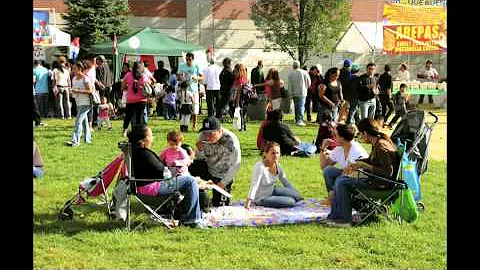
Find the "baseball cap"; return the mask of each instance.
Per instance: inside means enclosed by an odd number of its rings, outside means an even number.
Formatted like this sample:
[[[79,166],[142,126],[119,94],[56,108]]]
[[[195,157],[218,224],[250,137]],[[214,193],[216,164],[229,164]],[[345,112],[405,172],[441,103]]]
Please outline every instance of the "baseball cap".
[[[353,63],[352,66],[352,71],[359,71],[360,69],[360,65],[356,63]]]
[[[203,120],[202,124],[202,128],[198,131],[202,132],[205,131],[219,130],[221,127],[221,125],[218,119],[212,116]]]
[[[351,66],[352,65],[352,61],[349,59],[345,59],[344,62],[344,66],[347,67]]]

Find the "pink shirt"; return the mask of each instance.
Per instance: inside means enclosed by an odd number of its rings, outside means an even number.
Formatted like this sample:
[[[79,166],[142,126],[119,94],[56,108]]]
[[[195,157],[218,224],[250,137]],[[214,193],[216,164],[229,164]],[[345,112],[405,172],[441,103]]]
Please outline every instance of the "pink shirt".
[[[160,189],[160,182],[153,182],[153,183],[143,186],[137,188],[138,193],[148,196],[157,196]]]
[[[164,164],[165,164],[170,167],[177,166],[177,173],[180,175],[184,175],[188,174],[188,167],[191,163],[192,161],[190,157],[186,151],[182,148],[178,146],[176,150],[172,147],[168,147],[162,151],[160,155],[160,158]]]
[[[148,80],[148,76],[144,73],[137,83],[138,85],[138,90],[136,94],[135,94],[133,90],[134,80],[132,72],[128,72],[125,76],[123,80],[127,85],[127,94],[126,99],[127,97],[127,103],[135,103],[143,101],[146,102],[147,100],[145,96],[144,97],[142,91],[143,87],[143,83]]]

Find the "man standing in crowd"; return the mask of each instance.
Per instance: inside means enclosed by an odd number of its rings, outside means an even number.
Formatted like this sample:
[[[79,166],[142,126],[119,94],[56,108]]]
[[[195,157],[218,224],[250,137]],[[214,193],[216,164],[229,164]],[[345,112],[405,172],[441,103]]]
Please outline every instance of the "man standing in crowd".
[[[234,80],[234,76],[233,71],[231,67],[231,59],[226,57],[223,61],[223,69],[220,75],[220,100],[221,98],[220,106],[221,110],[217,111],[217,119],[221,119],[224,114],[228,111],[228,106],[230,106],[232,91],[231,91]],[[233,106],[233,102],[232,104],[231,106]]]
[[[296,60],[293,63],[293,70],[289,72],[288,79],[288,91],[290,92],[294,102],[295,108],[295,121],[298,126],[305,126],[303,119],[305,104],[305,100],[307,95],[307,91],[311,83],[309,75],[307,71],[299,68],[300,62]]]
[[[433,63],[431,60],[427,60],[424,68],[420,69],[417,75],[417,78],[419,78],[421,83],[422,82],[433,82],[439,78],[439,75],[436,69],[432,67]],[[418,101],[418,104],[423,104],[424,96],[426,95],[422,94],[421,94]],[[433,96],[428,94],[429,104],[433,104]]]
[[[375,97],[378,92],[378,86],[377,77],[374,76],[376,68],[376,63],[369,63],[367,66],[367,72],[359,77],[357,86],[358,90],[358,96],[360,111],[360,119],[369,118],[373,118],[375,113],[376,107],[376,99]]]
[[[34,67],[33,68],[33,74],[34,82],[33,80],[35,91],[35,98],[39,107],[40,116],[44,118],[48,116],[48,97],[49,93],[48,86],[48,79],[49,73],[48,69],[42,66],[39,60],[34,60],[33,63]]]
[[[257,84],[261,84],[265,82],[263,67],[263,61],[259,59],[256,67],[252,69],[251,74],[250,80],[253,85]],[[264,86],[257,86],[256,89],[257,94],[259,98],[264,99]]]
[[[213,57],[209,61],[209,66],[205,69],[203,73],[204,77],[204,81],[206,92],[206,97],[208,113],[208,117],[218,115],[218,111],[221,110],[220,103],[220,79],[219,77],[221,72],[221,68],[215,64]]]
[[[198,176],[204,180],[212,180],[218,186],[231,193],[232,186],[234,178],[240,167],[241,159],[241,150],[238,137],[230,131],[222,127],[220,121],[215,117],[208,117],[203,121],[200,135],[196,145],[197,149],[194,162],[189,167],[189,171],[192,176]],[[212,205],[215,207],[222,206],[229,206],[230,199],[213,189]]]
[[[352,66],[351,70],[352,76],[351,81],[350,81],[348,86],[349,99],[350,97],[349,104],[348,113],[346,121],[346,124],[354,123],[358,123],[360,120],[358,110],[358,81],[359,77],[358,73],[360,69],[359,65],[354,63]]]
[[[198,85],[203,79],[202,75],[197,64],[193,63],[194,59],[194,54],[190,52],[186,54],[186,63],[182,63],[179,65],[177,78],[181,81],[187,81],[189,86],[188,85],[188,89],[192,94],[194,98],[192,118],[192,130],[196,131],[197,116],[199,113],[200,106],[199,105],[200,100],[199,99],[199,95],[198,91],[199,85]]]
[[[113,82],[113,76],[105,57],[101,55],[96,58],[96,65],[97,63],[96,72],[96,86],[98,90],[99,88],[99,93],[101,97],[107,97],[109,102],[113,101],[112,100],[112,97],[111,90]]]
[[[389,70],[391,70],[389,65],[385,65],[385,69],[384,74],[380,75],[379,82],[379,97],[382,109],[381,115],[384,117],[384,122],[386,123],[390,115],[393,113],[394,109],[393,101],[390,99],[392,98],[393,80]]]
[[[340,74],[338,80],[340,81],[342,88],[342,94],[344,99],[347,103],[347,106],[350,107],[352,102],[352,96],[356,94],[352,93],[352,89],[354,89],[354,87],[352,87],[352,77],[353,79],[352,70],[352,61],[349,59],[345,59],[343,65],[343,66],[340,70]]]
[[[153,75],[153,76],[158,83],[163,84],[163,88],[166,89],[168,85],[169,77],[170,79],[170,74],[169,70],[165,69],[164,66],[164,62],[161,60],[157,62],[158,67],[155,71]],[[162,116],[163,114],[163,97],[159,97],[156,104],[156,112],[158,116]],[[172,86],[175,87],[175,85]]]

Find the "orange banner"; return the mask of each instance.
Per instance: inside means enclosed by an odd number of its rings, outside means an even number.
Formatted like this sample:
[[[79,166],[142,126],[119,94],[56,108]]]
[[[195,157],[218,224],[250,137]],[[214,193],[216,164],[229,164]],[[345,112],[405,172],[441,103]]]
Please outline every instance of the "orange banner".
[[[384,40],[383,51],[388,54],[413,53],[421,53],[444,52],[446,51],[446,29],[441,25],[389,25],[383,27]]]
[[[445,24],[446,20],[446,8],[442,6],[423,6],[404,4],[397,4],[385,3],[384,6],[383,20],[385,25],[412,24],[422,24],[426,25]]]

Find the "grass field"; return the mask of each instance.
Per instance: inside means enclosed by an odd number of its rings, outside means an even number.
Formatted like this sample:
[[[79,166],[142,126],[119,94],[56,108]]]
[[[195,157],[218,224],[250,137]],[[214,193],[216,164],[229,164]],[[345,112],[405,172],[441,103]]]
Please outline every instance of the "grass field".
[[[41,149],[46,168],[45,177],[37,181],[37,191],[34,195],[34,268],[116,268],[268,268],[305,268],[326,269],[339,268],[376,269],[390,268],[401,269],[446,269],[446,111],[437,111],[441,118],[433,133],[429,167],[422,179],[422,193],[426,209],[414,223],[391,223],[383,219],[378,222],[359,227],[344,229],[323,227],[319,224],[289,225],[257,228],[253,227],[238,227],[197,230],[183,227],[169,230],[149,221],[146,229],[127,233],[123,222],[108,220],[103,207],[92,207],[76,208],[74,221],[57,221],[57,213],[66,200],[77,192],[79,181],[86,177],[94,175],[108,164],[119,152],[117,142],[121,140],[121,121],[113,121],[113,131],[102,130],[94,132],[94,143],[76,148],[66,147],[62,144],[70,139],[74,120],[47,120],[49,127],[35,129],[35,138]],[[326,194],[318,156],[310,158],[283,157],[281,161],[289,179],[305,198],[323,198]],[[234,200],[244,199],[248,193],[253,165],[260,158],[256,146],[256,135],[260,122],[249,121],[246,132],[233,131],[239,136],[242,150],[242,164],[233,186]],[[148,120],[155,136],[153,150],[158,152],[166,146],[166,132],[171,129],[178,129],[178,123],[154,117]],[[292,115],[286,115],[286,120],[296,135],[306,142],[315,139],[317,127],[314,123],[302,128],[293,125]],[[198,133],[190,132],[185,135],[185,141],[193,145]],[[138,205],[134,205],[137,217],[141,209]],[[149,219],[145,213],[140,219]]]

